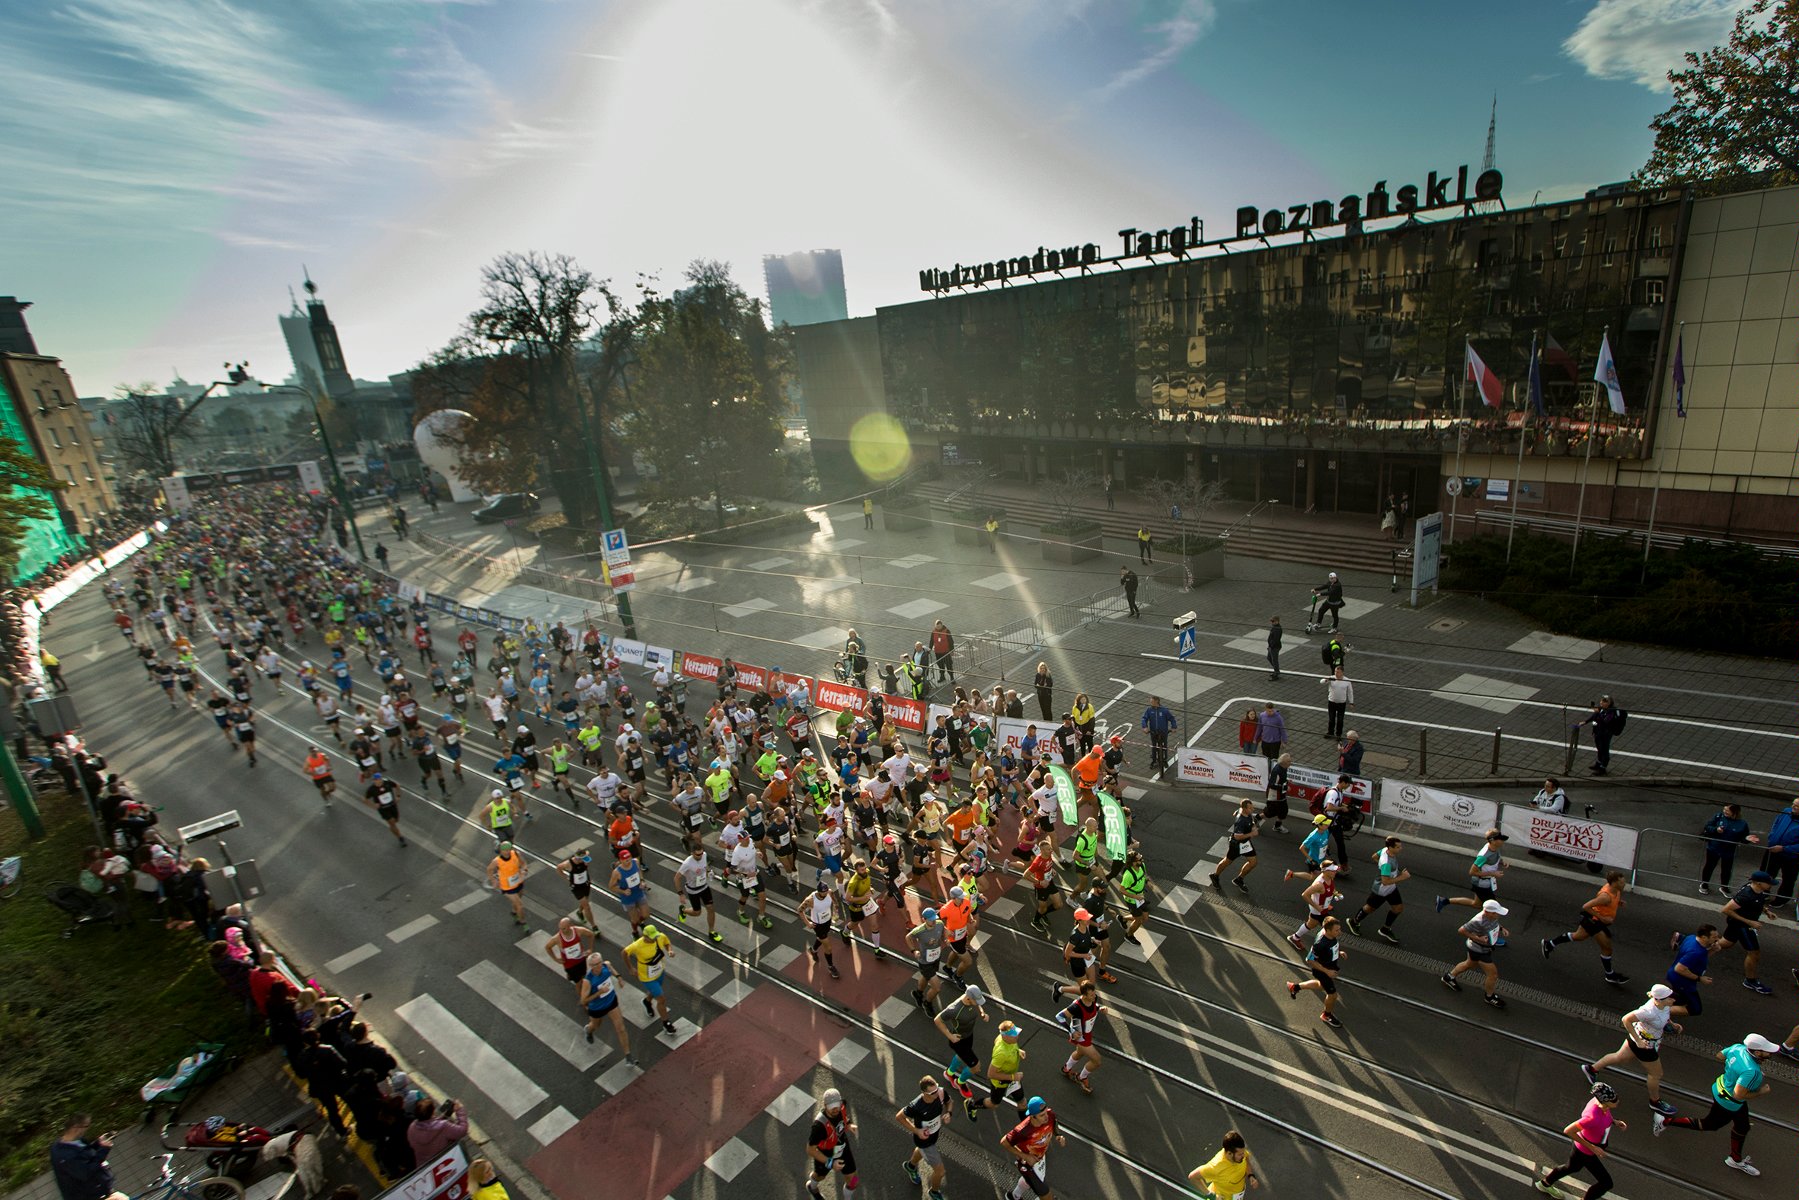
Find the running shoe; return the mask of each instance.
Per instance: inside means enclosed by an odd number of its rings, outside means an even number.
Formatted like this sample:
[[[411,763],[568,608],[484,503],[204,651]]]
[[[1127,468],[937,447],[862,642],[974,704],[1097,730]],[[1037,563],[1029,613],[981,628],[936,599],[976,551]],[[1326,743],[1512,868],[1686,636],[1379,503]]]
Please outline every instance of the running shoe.
[[[738,919],[743,925],[747,926],[751,923],[751,919],[747,912],[740,910],[737,914]]]
[[[688,915],[684,908],[679,910],[678,909],[677,918],[680,923],[685,924],[688,919]]]
[[[1698,893],[1701,895],[1711,895],[1711,888],[1707,883],[1702,882],[1698,884]]]
[[[1398,946],[1402,943],[1392,931],[1390,927],[1384,925],[1377,930],[1378,935],[1391,944]]]
[[[1290,981],[1284,984],[1289,995],[1290,999],[1296,999],[1299,991],[1299,984]]]
[[[922,1182],[920,1174],[914,1165],[911,1161],[906,1161],[901,1164],[903,1170],[910,1181],[915,1186],[919,1186]]]
[[[721,942],[725,940],[725,935],[715,929],[710,933],[705,935],[716,942]]]
[[[1462,989],[1459,983],[1450,973],[1446,972],[1439,977],[1443,985],[1452,991],[1458,992]]]
[[[1584,1063],[1579,1067],[1589,1086],[1595,1085],[1598,1081],[1598,1077],[1597,1073],[1591,1065]]]
[[[1294,873],[1291,869],[1283,871],[1283,883],[1290,882],[1293,877]]]
[[[1773,995],[1773,989],[1765,984],[1758,980],[1746,980],[1743,981],[1743,987],[1756,993],[1762,995]]]
[[[1335,1029],[1342,1029],[1343,1025],[1341,1021],[1332,1014],[1328,1012],[1324,1012],[1320,1014],[1320,1019],[1329,1026]]]
[[[1234,877],[1232,883],[1240,890],[1246,894],[1249,894],[1249,889],[1241,877]]]
[[[828,973],[833,980],[840,979],[841,977],[839,970],[831,963],[827,962]]]
[[[633,1055],[626,1054],[623,1060],[625,1064],[634,1067],[641,1067],[640,1062]]]
[[[587,1043],[591,1044],[595,1041],[592,1029],[586,1029],[585,1034]]]
[[[760,916],[757,921],[757,925],[762,929],[767,930],[771,929],[775,926],[771,919],[765,916]]]
[[[665,1031],[672,1034],[677,1032],[676,1027],[672,1021],[664,1020],[662,1024]]]
[[[1540,940],[1540,946],[1542,955],[1545,959],[1549,958],[1554,948],[1552,941],[1546,938]]]
[[[964,1101],[964,1108],[965,1114],[971,1122],[978,1122],[979,1118],[980,1106],[971,1098]]]
[[[1674,1115],[1677,1111],[1675,1106],[1665,1101],[1651,1101],[1649,1105],[1652,1111],[1657,1114],[1664,1116],[1669,1116]]]
[[[654,1015],[655,1007],[652,998],[646,996],[642,998],[643,1006],[647,1014]]]
[[[1443,912],[1448,903],[1448,897],[1441,895],[1436,895],[1434,899],[1435,911],[1439,914]]]
[[[1294,948],[1297,951],[1303,954],[1305,951],[1305,946],[1301,938],[1296,934],[1289,934],[1286,939]]]
[[[1359,919],[1354,917],[1350,917],[1345,922],[1352,933],[1359,937],[1362,936]]]
[[[1536,1191],[1560,1200],[1564,1195],[1561,1189],[1539,1177],[1532,1180]]]
[[[1629,982],[1631,976],[1612,971],[1604,973],[1602,977],[1606,982],[1616,985],[1622,985]]]
[[[1761,1172],[1754,1166],[1749,1156],[1744,1155],[1740,1160],[1727,1155],[1724,1160],[1724,1164],[1729,1168],[1739,1171],[1752,1177],[1760,1176]]]
[[[1495,993],[1484,996],[1484,1002],[1490,1006],[1504,1010],[1507,1006],[1504,998]]]
[[[1108,970],[1102,969],[1099,973],[1098,977],[1100,981],[1108,983],[1115,983],[1119,982],[1119,978]]]
[[[1221,883],[1220,876],[1215,873],[1209,876],[1210,885],[1217,890],[1221,890]]]
[[[1665,1130],[1666,1117],[1661,1112],[1657,1111],[1652,1113],[1652,1135],[1656,1137],[1661,1137]]]
[[[883,948],[877,945],[873,950],[874,957],[878,960],[886,958],[886,954]]]

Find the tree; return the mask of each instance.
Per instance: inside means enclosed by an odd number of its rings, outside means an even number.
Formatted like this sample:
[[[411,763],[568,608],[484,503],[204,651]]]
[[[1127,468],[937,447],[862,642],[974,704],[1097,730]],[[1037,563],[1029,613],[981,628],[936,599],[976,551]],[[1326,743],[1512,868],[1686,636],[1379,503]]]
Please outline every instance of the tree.
[[[659,500],[711,503],[716,524],[723,525],[725,501],[759,490],[756,483],[770,470],[781,441],[790,353],[785,334],[768,329],[759,301],[751,300],[718,262],[695,261],[685,273],[689,285],[667,299],[649,297],[642,307],[641,339],[636,349],[635,370],[624,375],[625,430],[657,471]]]
[[[190,422],[200,403],[185,404],[180,397],[163,393],[151,382],[134,385],[119,384],[114,390],[114,396],[125,403],[116,407],[114,444],[121,460],[129,470],[140,471],[157,480],[173,475],[177,467],[177,448],[192,436]]]
[[[67,488],[67,484],[52,477],[47,467],[15,440],[0,435],[0,576],[10,580],[16,573],[29,522],[52,517],[56,512],[49,493]]]
[[[1685,54],[1686,68],[1667,74],[1674,89],[1674,103],[1650,123],[1656,135],[1652,152],[1638,179],[1648,184],[1669,184],[1697,180],[1720,180],[1773,171],[1779,183],[1799,180],[1799,0],[1757,0],[1738,13],[1727,43],[1698,54]]]

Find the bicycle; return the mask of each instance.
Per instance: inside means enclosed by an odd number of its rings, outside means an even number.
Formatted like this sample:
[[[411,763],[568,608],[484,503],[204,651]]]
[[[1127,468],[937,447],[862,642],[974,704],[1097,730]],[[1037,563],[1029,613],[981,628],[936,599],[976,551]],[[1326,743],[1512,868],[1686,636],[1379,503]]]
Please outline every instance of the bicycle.
[[[161,1164],[157,1177],[145,1191],[133,1195],[129,1200],[244,1200],[246,1189],[236,1180],[224,1175],[184,1176],[176,1179],[172,1167],[173,1153],[151,1156],[160,1160]]]

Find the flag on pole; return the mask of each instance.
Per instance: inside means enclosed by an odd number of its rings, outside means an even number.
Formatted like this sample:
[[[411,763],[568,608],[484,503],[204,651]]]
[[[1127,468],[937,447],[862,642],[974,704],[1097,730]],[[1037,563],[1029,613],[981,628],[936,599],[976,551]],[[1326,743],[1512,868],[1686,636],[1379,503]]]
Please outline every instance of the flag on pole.
[[[1578,381],[1578,365],[1574,357],[1558,344],[1552,335],[1545,332],[1545,342],[1544,359],[1547,365],[1564,371],[1570,381]]]
[[[1503,387],[1497,376],[1490,370],[1473,349],[1471,343],[1466,343],[1466,367],[1467,379],[1475,385],[1484,403],[1491,407],[1498,407],[1502,404]]]
[[[1609,342],[1609,332],[1602,334],[1602,344],[1593,379],[1606,389],[1611,410],[1617,415],[1625,415],[1627,411]]]
[[[1528,372],[1528,394],[1531,408],[1538,417],[1542,418],[1546,415],[1541,368],[1541,355],[1539,354],[1536,335],[1533,334]]]
[[[1683,419],[1687,416],[1684,395],[1687,380],[1684,365],[1683,343],[1684,333],[1677,335],[1677,346],[1673,360],[1673,379],[1677,416]]]

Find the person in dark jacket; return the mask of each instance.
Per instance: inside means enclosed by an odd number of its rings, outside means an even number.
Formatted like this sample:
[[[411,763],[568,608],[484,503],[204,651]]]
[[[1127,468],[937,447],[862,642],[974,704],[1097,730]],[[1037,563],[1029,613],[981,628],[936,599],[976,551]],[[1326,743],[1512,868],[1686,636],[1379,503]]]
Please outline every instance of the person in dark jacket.
[[[1128,617],[1139,618],[1141,613],[1136,600],[1139,586],[1139,578],[1136,573],[1127,567],[1120,567],[1120,582],[1128,607]]]
[[[349,1040],[344,1049],[345,1056],[352,1071],[371,1070],[384,1078],[397,1067],[397,1061],[388,1049],[374,1040],[366,1023],[357,1020],[349,1026]]]
[[[1270,680],[1278,680],[1280,676],[1280,657],[1283,632],[1279,616],[1271,617],[1267,640],[1267,658],[1271,668]]]
[[[1035,673],[1034,685],[1042,719],[1047,722],[1053,719],[1053,677],[1046,662],[1040,662]]]
[[[50,1150],[50,1159],[53,1173],[63,1200],[125,1200],[124,1194],[115,1188],[113,1175],[107,1160],[112,1148],[111,1136],[107,1134],[88,1142],[84,1136],[91,1124],[91,1118],[84,1113],[72,1118]]]
[[[334,1131],[346,1137],[348,1132],[338,1100],[347,1082],[347,1064],[342,1054],[334,1047],[325,1043],[316,1029],[305,1029],[301,1035],[301,1050],[297,1070],[306,1081],[311,1098],[323,1107]]]
[[[1353,776],[1360,776],[1364,749],[1359,740],[1359,734],[1352,730],[1345,733],[1345,740],[1339,745],[1339,772]]]
[[[1623,713],[1616,707],[1611,696],[1603,695],[1593,707],[1588,717],[1576,725],[1592,725],[1595,750],[1595,761],[1589,772],[1602,775],[1607,773],[1609,767],[1611,742],[1622,730],[1625,720]]]
[[[1767,841],[1763,869],[1780,879],[1776,898],[1769,905],[1778,909],[1791,901],[1799,875],[1799,797],[1795,797],[1788,809],[1778,812],[1773,819]]]
[[[1740,805],[1730,802],[1708,820],[1700,835],[1707,838],[1698,890],[1701,895],[1711,894],[1710,882],[1715,869],[1718,873],[1720,894],[1729,894],[1735,853],[1742,843],[1759,844],[1761,838],[1749,832],[1749,823],[1742,818]]]
[[[264,1006],[270,1040],[282,1049],[290,1062],[297,1066],[302,1046],[300,1021],[290,985],[284,980],[278,980],[270,985]]]

